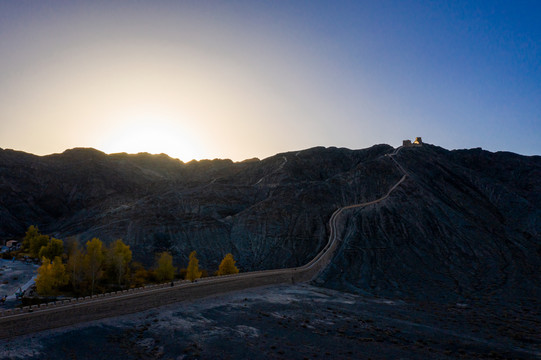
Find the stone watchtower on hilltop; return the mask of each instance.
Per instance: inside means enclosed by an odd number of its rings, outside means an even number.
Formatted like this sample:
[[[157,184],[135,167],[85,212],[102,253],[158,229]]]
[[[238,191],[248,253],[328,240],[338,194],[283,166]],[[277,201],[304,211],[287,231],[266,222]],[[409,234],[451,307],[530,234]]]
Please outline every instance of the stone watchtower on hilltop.
[[[403,145],[401,146],[405,147],[418,146],[422,146],[423,142],[421,137],[416,137],[414,141],[412,143],[412,141],[408,139],[409,140],[403,140]]]

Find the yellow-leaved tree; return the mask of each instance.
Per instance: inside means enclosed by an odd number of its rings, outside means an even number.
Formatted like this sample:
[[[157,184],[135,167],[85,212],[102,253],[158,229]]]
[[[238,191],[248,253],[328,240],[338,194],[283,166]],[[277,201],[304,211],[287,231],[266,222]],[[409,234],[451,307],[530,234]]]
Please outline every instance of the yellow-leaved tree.
[[[239,273],[239,269],[235,266],[236,261],[234,259],[232,254],[228,252],[220,264],[219,267],[217,274],[218,276],[223,275],[235,274]]]
[[[199,269],[198,260],[196,257],[196,251],[192,251],[189,256],[189,263],[187,269],[186,275],[186,279],[191,281],[193,282],[197,279],[201,277],[202,273]]]
[[[96,282],[101,278],[102,274],[102,268],[104,261],[105,257],[104,252],[103,245],[102,241],[97,238],[94,238],[86,243],[86,253],[83,258],[83,271],[86,277],[90,281],[91,287],[91,295],[95,294],[94,293],[95,287]]]
[[[56,295],[59,287],[66,285],[69,281],[69,276],[66,272],[65,267],[61,259],[58,255],[52,262],[48,258],[42,257],[42,265],[38,269],[38,274],[36,280],[36,288],[39,295],[47,296]]]
[[[164,250],[160,255],[155,273],[156,275],[156,279],[161,282],[173,280],[176,269],[173,265],[172,260],[172,255]]]
[[[117,239],[116,241],[111,244],[108,250],[108,264],[117,284],[120,286],[126,279],[129,273],[130,265],[132,258],[132,252],[129,246],[124,243],[121,239]]]

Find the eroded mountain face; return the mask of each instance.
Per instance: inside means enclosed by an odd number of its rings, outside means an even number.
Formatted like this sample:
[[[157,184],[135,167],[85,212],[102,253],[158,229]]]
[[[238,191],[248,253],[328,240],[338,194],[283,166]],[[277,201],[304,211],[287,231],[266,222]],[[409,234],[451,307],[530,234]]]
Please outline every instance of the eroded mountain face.
[[[318,282],[332,288],[381,296],[449,301],[460,301],[468,299],[532,301],[540,298],[541,254],[540,222],[541,216],[541,170],[539,157],[524,157],[509,153],[490,153],[476,149],[450,152],[432,145],[420,148],[405,148],[395,158],[405,169],[409,176],[386,201],[359,209],[351,209],[342,221],[342,244],[328,269],[318,277]]]
[[[297,266],[308,262],[328,241],[328,219],[338,207],[374,200],[382,196],[404,175],[388,155],[395,150],[386,144],[361,150],[318,148],[280,154],[263,160],[253,159],[238,163],[223,159],[184,163],[163,155],[107,155],[92,149],[73,149],[60,154],[42,157],[0,149],[0,239],[21,238],[29,224],[37,224],[42,232],[64,239],[73,236],[84,242],[95,236],[106,242],[121,238],[130,245],[137,259],[152,264],[155,252],[170,250],[179,266],[186,266],[189,251],[197,250],[201,266],[214,270],[225,253],[232,252],[243,271]],[[470,296],[504,296],[511,288],[517,296],[538,296],[540,279],[541,158],[473,150],[449,151],[430,145],[402,149],[395,158],[410,175],[385,201],[364,208],[347,210],[339,221],[343,241],[330,266],[317,280],[321,285],[349,291],[408,297],[438,296],[443,299]]]
[[[327,221],[335,208],[372,197],[372,192],[381,192],[401,175],[383,155],[393,150],[390,146],[380,145],[366,150],[329,149],[319,148],[281,154],[261,161],[251,160],[239,163],[223,160],[191,162],[186,164],[163,155],[107,155],[92,149],[72,149],[61,154],[42,157],[6,150],[0,152],[0,174],[2,181],[0,204],[1,215],[0,236],[4,238],[21,237],[29,224],[37,224],[42,232],[62,238],[74,236],[83,241],[96,237],[108,242],[120,237],[132,247],[138,259],[151,264],[154,260],[152,253],[170,249],[181,263],[195,249],[205,267],[215,268],[225,253],[233,252],[243,270],[250,270],[302,265],[314,256],[327,242]],[[364,184],[369,176],[378,181]]]

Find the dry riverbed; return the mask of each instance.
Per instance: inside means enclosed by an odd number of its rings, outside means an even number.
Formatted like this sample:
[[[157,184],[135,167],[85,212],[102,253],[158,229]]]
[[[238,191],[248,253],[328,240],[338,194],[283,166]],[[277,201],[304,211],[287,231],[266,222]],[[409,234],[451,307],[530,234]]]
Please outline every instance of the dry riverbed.
[[[505,317],[486,307],[477,307],[473,304],[421,304],[359,296],[308,285],[284,286],[248,290],[192,302],[180,303],[139,313],[21,337],[7,341],[0,341],[0,358],[5,359],[211,359],[383,359],[395,358],[416,359],[502,359],[506,358],[521,359],[539,358],[541,354],[539,334],[539,313],[531,309],[517,310]]]

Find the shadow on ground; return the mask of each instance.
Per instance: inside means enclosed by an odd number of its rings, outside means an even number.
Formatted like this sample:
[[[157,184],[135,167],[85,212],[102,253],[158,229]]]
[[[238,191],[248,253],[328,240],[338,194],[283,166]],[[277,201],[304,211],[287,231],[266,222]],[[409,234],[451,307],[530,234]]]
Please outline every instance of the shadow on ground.
[[[397,358],[420,359],[501,359],[506,358],[531,359],[541,356],[539,336],[536,332],[539,326],[539,314],[532,309],[521,317],[516,314],[511,318],[485,308],[478,308],[473,304],[444,305],[431,303],[410,303],[355,295],[307,285],[294,285],[254,289],[201,300],[194,302],[180,303],[144,312],[21,337],[8,341],[0,341],[0,358],[67,359],[310,359],[382,359]]]

